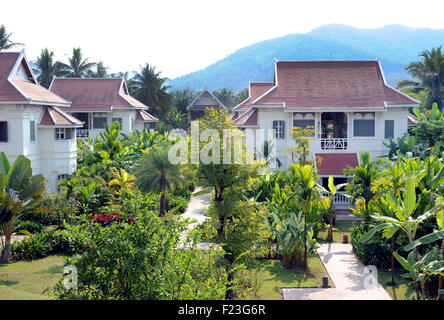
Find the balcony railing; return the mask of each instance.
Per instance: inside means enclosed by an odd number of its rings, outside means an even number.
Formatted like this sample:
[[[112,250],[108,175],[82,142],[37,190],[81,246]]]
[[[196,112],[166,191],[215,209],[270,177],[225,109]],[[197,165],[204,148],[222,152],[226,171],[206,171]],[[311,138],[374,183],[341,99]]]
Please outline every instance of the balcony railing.
[[[326,150],[346,150],[347,148],[347,138],[321,138],[321,149]]]
[[[89,135],[89,130],[87,129],[77,129],[76,132],[76,137],[79,138],[87,138]]]
[[[345,191],[339,191],[334,195],[333,205],[340,206],[350,206],[350,198]],[[326,197],[328,197],[328,193],[324,193],[322,194]]]

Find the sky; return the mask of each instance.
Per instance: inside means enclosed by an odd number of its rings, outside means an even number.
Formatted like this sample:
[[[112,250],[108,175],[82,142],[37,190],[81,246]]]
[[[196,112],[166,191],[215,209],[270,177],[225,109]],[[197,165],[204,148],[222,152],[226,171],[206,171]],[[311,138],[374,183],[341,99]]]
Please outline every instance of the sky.
[[[54,52],[56,59],[66,61],[73,47],[81,47],[84,55],[94,61],[103,60],[110,72],[137,70],[146,63],[156,66],[163,76],[171,79],[206,67],[241,48],[260,41],[295,33],[306,33],[315,28],[326,24],[339,23],[361,28],[376,28],[391,24],[400,24],[415,28],[444,29],[444,0],[351,0],[254,0],[180,0],[158,1],[126,0],[122,1],[82,0],[71,1],[37,0],[3,1],[0,6],[0,25],[4,24],[9,32],[13,32],[12,41],[25,43],[25,53],[29,60],[35,60],[41,49],[45,47]]]

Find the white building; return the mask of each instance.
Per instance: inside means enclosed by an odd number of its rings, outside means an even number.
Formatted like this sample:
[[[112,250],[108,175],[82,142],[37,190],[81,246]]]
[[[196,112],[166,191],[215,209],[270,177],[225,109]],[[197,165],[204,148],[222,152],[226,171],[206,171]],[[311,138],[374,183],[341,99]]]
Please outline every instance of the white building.
[[[77,137],[82,138],[91,137],[93,140],[99,133],[104,131],[105,124],[110,125],[113,121],[121,123],[121,132],[127,134],[135,130],[141,131],[145,128],[154,129],[158,119],[147,112],[149,107],[130,96],[128,90],[126,83],[122,78],[54,78],[49,89],[53,92],[70,101],[71,101],[71,107],[63,109],[84,123],[83,127],[77,130]]]
[[[75,136],[76,128],[83,126],[80,121],[61,110],[61,108],[70,108],[70,102],[51,92],[38,84],[26,58],[23,52],[0,52],[0,151],[4,151],[11,163],[20,155],[24,155],[31,160],[33,174],[42,174],[47,180],[47,190],[54,192],[57,190],[57,181],[63,179],[76,171],[76,154],[77,148]]]
[[[373,159],[387,154],[387,149],[383,143],[390,137],[401,137],[407,130],[412,117],[409,113],[409,107],[418,106],[418,102],[390,86],[386,83],[379,61],[275,61],[274,82],[250,83],[249,98],[233,109],[232,119],[239,128],[261,129],[273,132],[273,137],[275,141],[276,155],[286,169],[291,161],[286,149],[296,145],[291,135],[292,127],[314,127],[314,134],[310,139],[310,150],[316,159],[317,170],[324,184],[330,175],[334,176],[337,183],[347,179],[342,171],[348,166],[358,165],[360,151],[369,151]]]

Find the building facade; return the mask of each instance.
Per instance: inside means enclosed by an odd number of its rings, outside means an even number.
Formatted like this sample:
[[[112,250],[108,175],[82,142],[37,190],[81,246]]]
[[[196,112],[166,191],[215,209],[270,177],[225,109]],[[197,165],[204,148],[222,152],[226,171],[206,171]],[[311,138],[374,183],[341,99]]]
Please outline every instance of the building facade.
[[[0,110],[0,151],[4,151],[11,163],[16,159],[18,155],[23,155],[31,160],[33,174],[42,174],[47,181],[46,189],[53,192],[57,191],[57,182],[75,172],[77,160],[76,129],[83,126],[82,122],[62,110],[70,108],[70,102],[39,85],[23,52],[0,52]]]
[[[120,78],[54,78],[49,89],[53,92],[70,101],[71,101],[71,107],[63,109],[83,122],[83,127],[77,130],[77,138],[85,138],[90,137],[94,140],[100,133],[104,131],[105,124],[109,126],[113,121],[120,123],[122,134],[128,134],[135,130],[154,129],[158,120],[146,111],[150,108],[134,98],[130,95],[125,81]]]
[[[358,165],[359,151],[369,151],[373,159],[387,155],[388,151],[384,144],[390,137],[397,138],[407,132],[409,126],[414,120],[409,113],[409,108],[417,106],[418,102],[390,86],[386,82],[379,61],[275,61],[274,82],[250,83],[249,98],[233,109],[232,119],[239,128],[261,129],[266,134],[271,131],[273,136],[264,139],[273,138],[276,156],[286,168],[292,161],[287,149],[296,145],[291,133],[294,127],[314,129],[310,135],[310,149],[318,173],[324,182],[331,175],[335,177],[336,182],[341,182],[346,179],[343,172],[344,167]]]
[[[226,109],[225,105],[221,103],[217,97],[207,90],[205,90],[197,96],[187,107],[189,118],[193,121],[203,117],[207,108],[211,108],[217,110]]]

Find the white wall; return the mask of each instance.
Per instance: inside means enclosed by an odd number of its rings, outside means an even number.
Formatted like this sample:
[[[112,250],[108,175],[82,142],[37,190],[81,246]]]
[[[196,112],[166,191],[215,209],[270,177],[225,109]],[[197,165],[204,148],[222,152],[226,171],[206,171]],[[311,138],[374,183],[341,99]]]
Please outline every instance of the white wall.
[[[43,106],[11,105],[1,105],[0,121],[8,121],[8,143],[0,142],[0,151],[6,152],[5,153],[12,164],[19,155],[23,155],[31,160],[33,174],[42,174],[47,180],[47,190],[53,192],[57,191],[57,178],[58,174],[70,174],[76,171],[76,152],[77,150],[76,139],[66,140],[55,140],[55,128],[39,128],[39,124],[43,113]],[[30,121],[35,121],[35,142],[30,142]]]
[[[395,138],[400,137],[407,132],[408,120],[407,122],[408,108],[389,108],[387,111],[375,113],[375,137],[353,137],[353,125],[354,113],[350,113],[348,120],[348,144],[346,150],[325,150],[321,149],[321,144],[320,139],[315,138],[311,138],[311,146],[310,150],[312,154],[317,153],[359,153],[361,151],[366,151],[370,152],[373,159],[387,154],[388,150],[383,143],[388,141],[385,137],[384,129],[385,127],[384,120],[394,120],[394,134]],[[286,149],[295,145],[294,141],[291,137],[291,127],[293,127],[291,112],[284,112],[283,109],[264,109],[260,108],[258,115],[258,123],[261,129],[265,130],[265,136],[268,131],[273,129],[273,121],[278,120],[283,120],[286,124],[286,131],[284,139],[275,139],[276,151],[277,156],[283,164],[284,169],[290,164],[290,157]],[[316,117],[320,117],[320,113],[316,113]]]

